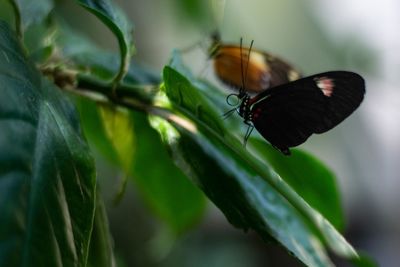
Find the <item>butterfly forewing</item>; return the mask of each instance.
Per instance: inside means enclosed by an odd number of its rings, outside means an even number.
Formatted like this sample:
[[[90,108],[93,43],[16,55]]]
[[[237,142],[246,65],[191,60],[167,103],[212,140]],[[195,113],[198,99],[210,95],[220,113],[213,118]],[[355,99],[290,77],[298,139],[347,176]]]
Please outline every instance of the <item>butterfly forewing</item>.
[[[237,89],[243,87],[242,74],[242,64],[245,80],[245,91],[259,93],[269,88],[284,84],[300,78],[300,73],[284,61],[267,53],[252,49],[248,61],[249,48],[240,48],[240,46],[228,45],[221,45],[213,57],[215,71],[218,78],[225,83]]]
[[[263,53],[264,55],[265,61],[268,66],[269,66],[270,72],[270,84],[269,84],[271,88],[297,80],[301,78],[301,75],[299,71],[294,68],[289,64],[281,59],[271,55],[267,53]]]
[[[327,131],[334,127],[341,122],[353,112],[360,104],[364,98],[365,90],[365,83],[362,77],[356,73],[343,71],[338,71],[334,72],[327,72],[312,76],[317,82],[329,80],[328,84],[332,83],[327,87],[331,87],[331,94],[326,97],[326,109],[323,121],[319,128],[315,129],[315,133],[322,133]],[[323,88],[323,84],[319,86]]]

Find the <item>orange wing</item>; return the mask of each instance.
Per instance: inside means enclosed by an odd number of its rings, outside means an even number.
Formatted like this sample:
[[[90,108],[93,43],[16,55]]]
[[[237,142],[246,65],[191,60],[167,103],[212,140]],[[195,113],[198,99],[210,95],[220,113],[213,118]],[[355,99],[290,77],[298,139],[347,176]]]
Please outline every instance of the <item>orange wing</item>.
[[[245,85],[246,91],[257,93],[261,92],[269,88],[295,80],[300,78],[301,76],[297,71],[288,64],[280,59],[266,53],[252,49],[250,55],[249,63],[248,58],[249,48],[244,48],[240,49],[240,46],[235,46],[221,45],[213,57],[215,70],[217,77],[227,84],[235,88],[239,88],[243,86],[242,78],[241,61],[243,62]]]

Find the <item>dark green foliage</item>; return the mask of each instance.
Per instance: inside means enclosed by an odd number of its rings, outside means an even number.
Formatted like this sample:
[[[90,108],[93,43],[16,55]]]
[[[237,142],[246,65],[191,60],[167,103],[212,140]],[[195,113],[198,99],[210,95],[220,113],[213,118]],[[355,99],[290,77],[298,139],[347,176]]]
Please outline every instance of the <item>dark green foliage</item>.
[[[2,215],[0,219],[0,266],[56,266],[60,263],[71,266],[86,266],[95,207],[95,180],[94,163],[82,134],[76,112],[72,104],[57,88],[42,77],[23,53],[14,35],[5,23],[0,22],[0,54],[3,58],[0,62],[0,88],[1,92],[0,105],[0,148],[0,190]]]

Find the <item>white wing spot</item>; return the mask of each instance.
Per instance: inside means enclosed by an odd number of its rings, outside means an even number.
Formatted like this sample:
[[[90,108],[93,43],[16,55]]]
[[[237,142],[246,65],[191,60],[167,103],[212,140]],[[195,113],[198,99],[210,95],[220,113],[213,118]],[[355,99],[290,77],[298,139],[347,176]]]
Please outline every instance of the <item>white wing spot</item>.
[[[333,79],[326,77],[318,77],[313,79],[315,81],[317,86],[320,88],[324,95],[328,97],[332,96],[334,89],[335,86],[334,81]]]

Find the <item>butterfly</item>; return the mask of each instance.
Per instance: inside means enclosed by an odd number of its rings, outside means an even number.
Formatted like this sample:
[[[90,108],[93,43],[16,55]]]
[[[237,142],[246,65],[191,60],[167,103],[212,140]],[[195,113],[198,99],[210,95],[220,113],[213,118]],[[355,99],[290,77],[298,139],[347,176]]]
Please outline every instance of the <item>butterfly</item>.
[[[267,89],[299,79],[301,76],[300,72],[284,60],[269,53],[239,45],[222,44],[219,32],[215,32],[211,35],[212,43],[209,49],[209,56],[213,62],[215,72],[218,78],[224,83],[237,89],[241,88],[251,93],[259,93]],[[247,66],[246,77],[246,88],[242,87],[242,73],[243,65]]]
[[[336,126],[356,110],[363,100],[365,92],[365,81],[359,74],[347,71],[332,71],[315,74],[304,78],[292,79],[288,72],[297,72],[282,60],[274,58],[278,61],[271,64],[266,53],[251,50],[252,44],[247,48],[242,48],[242,41],[239,47],[234,46],[220,47],[225,61],[230,62],[223,67],[224,71],[218,70],[222,63],[215,63],[217,76],[224,82],[239,88],[239,92],[233,95],[239,99],[239,106],[235,109],[249,127],[245,136],[245,143],[254,128],[274,147],[286,155],[291,155],[290,148],[302,144],[314,133],[318,134],[326,132]],[[240,77],[229,77],[228,69]],[[236,52],[226,56],[228,49],[232,49]],[[260,92],[254,96],[250,96],[249,92]],[[261,79],[262,75],[267,75],[268,79]],[[266,69],[269,71],[263,73],[260,69]],[[262,68],[263,64],[268,66]]]

